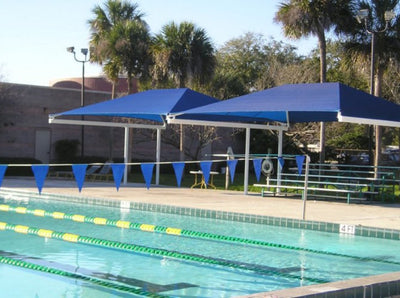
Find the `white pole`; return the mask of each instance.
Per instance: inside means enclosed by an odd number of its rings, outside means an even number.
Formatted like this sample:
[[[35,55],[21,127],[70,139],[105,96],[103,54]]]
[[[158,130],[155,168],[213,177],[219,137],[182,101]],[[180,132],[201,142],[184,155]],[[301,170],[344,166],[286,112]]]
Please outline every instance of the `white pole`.
[[[278,139],[278,153],[277,170],[277,191],[278,195],[280,192],[280,190],[279,186],[281,185],[281,175],[282,171],[280,166],[279,163],[279,158],[282,157],[283,145],[283,130],[279,130]]]
[[[303,200],[303,212],[302,219],[305,220],[306,206],[307,197],[308,189],[308,184],[309,168],[310,158],[307,154],[306,156],[305,175],[304,183]]]
[[[161,130],[159,129],[157,129],[157,137],[156,154],[156,185],[159,185],[160,169],[160,158],[161,140]]]
[[[127,165],[129,161],[128,159],[129,157],[129,127],[125,127],[124,144],[124,161],[125,165],[124,174],[124,178],[123,182],[125,186],[127,184],[128,172],[128,165]]]
[[[244,172],[245,170],[244,177],[244,194],[247,195],[248,193],[248,187],[249,169],[249,162],[250,144],[250,128],[248,127],[246,128],[245,153],[245,167]]]

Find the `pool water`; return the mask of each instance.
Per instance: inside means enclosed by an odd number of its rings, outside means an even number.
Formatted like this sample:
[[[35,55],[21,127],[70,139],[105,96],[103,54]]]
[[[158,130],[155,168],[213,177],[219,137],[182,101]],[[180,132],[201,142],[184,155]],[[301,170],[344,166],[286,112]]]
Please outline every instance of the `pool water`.
[[[132,245],[127,249],[95,244],[96,240],[90,241],[85,244],[71,242],[29,234],[17,233],[11,229],[0,230],[0,256],[14,264],[18,261],[37,265],[34,270],[8,264],[0,264],[0,282],[3,293],[9,293],[8,297],[117,297],[154,296],[191,297],[229,297],[379,274],[400,271],[400,256],[397,252],[398,241],[363,237],[271,226],[133,210],[36,199],[20,200],[0,198],[0,204],[14,207],[23,206],[30,210],[41,209],[51,212],[59,212],[95,217],[195,231],[194,236],[206,233],[230,236],[235,241],[224,241],[174,235],[93,224],[13,212],[0,212],[0,221],[13,226],[19,225],[91,237],[91,239],[105,239],[110,243],[127,243]],[[258,241],[255,246],[234,239],[249,239]],[[50,273],[42,268],[52,268]]]

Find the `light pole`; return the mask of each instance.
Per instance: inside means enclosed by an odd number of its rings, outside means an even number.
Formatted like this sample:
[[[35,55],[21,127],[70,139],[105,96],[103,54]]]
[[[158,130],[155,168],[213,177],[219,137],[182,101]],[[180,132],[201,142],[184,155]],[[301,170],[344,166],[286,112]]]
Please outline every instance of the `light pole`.
[[[362,24],[363,22],[366,32],[371,35],[371,45],[370,80],[370,94],[375,96],[375,36],[376,34],[385,32],[389,27],[389,24],[391,20],[395,18],[395,13],[392,11],[385,11],[384,17],[385,21],[385,28],[378,30],[374,30],[373,26],[369,24],[369,9],[360,9],[356,17],[358,22]],[[380,130],[377,125],[375,128],[376,137],[375,154],[375,166],[379,166],[379,154],[381,149],[380,142]],[[369,130],[369,151],[370,165],[372,161],[372,138],[373,132],[371,124]],[[377,168],[375,168],[375,176],[377,173]]]
[[[81,52],[84,56],[84,59],[82,60],[77,59],[75,49],[73,46],[67,48],[67,51],[74,54],[74,58],[76,62],[78,62],[82,63],[82,72],[81,93],[81,102],[80,106],[83,107],[85,104],[85,63],[89,61],[87,57],[88,53],[88,49],[86,48],[81,48]],[[81,131],[81,157],[85,156],[84,155],[84,127],[82,124]],[[84,119],[82,115],[82,120]]]

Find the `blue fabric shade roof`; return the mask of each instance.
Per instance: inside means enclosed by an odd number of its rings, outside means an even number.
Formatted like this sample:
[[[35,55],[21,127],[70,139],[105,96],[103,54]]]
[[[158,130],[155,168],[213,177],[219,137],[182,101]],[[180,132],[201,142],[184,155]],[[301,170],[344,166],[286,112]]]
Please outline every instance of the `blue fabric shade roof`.
[[[400,122],[400,106],[393,103],[340,83],[316,83],[314,84],[295,84],[285,85],[257,92],[227,100],[188,110],[182,115],[176,116],[177,119],[192,119],[214,121],[264,122],[275,121],[289,123],[322,121],[326,122],[339,121],[339,117],[348,117],[354,120],[363,119],[367,121],[383,122]]]
[[[159,122],[163,122],[167,114],[172,113],[179,113],[189,109],[217,102],[218,100],[212,97],[199,93],[187,88],[182,88],[178,89],[158,89],[145,91],[98,103],[71,110],[53,115],[54,117],[65,116],[99,116],[120,117],[137,118]]]

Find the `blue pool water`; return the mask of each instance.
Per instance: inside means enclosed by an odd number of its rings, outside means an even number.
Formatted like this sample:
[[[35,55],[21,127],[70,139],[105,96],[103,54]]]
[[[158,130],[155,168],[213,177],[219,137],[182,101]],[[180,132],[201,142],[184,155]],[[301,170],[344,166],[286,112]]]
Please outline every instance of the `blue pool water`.
[[[227,242],[147,232],[71,221],[11,212],[0,212],[0,222],[70,233],[143,246],[171,252],[170,256],[146,252],[135,252],[46,238],[1,230],[0,235],[0,256],[48,267],[64,272],[141,290],[139,294],[119,290],[114,287],[84,279],[67,277],[0,263],[0,283],[3,291],[9,297],[73,297],[132,297],[151,294],[178,297],[230,297],[326,282],[400,271],[400,256],[397,252],[398,241],[362,237],[245,223],[124,209],[35,199],[21,200],[0,198],[0,203],[12,206],[22,206],[32,209],[43,209],[50,212],[60,211],[66,213],[156,225],[257,240],[267,243],[281,244],[281,247],[248,245],[237,242]],[[178,259],[173,256],[177,252],[188,255],[189,259]],[[212,261],[202,263],[201,258]]]

